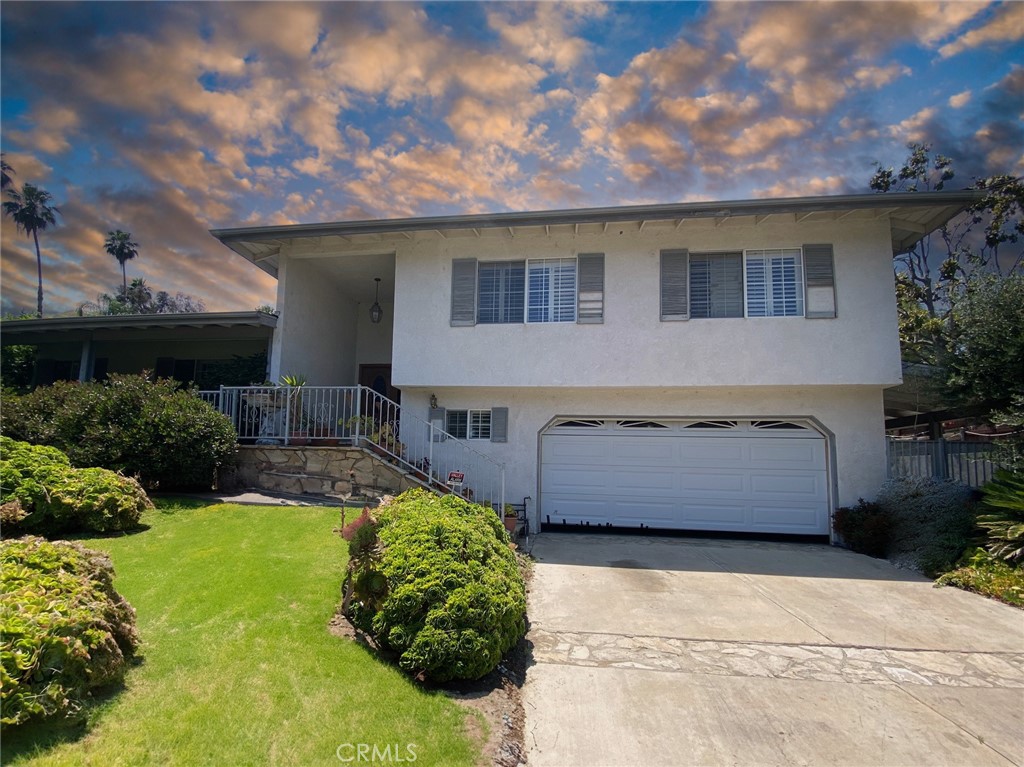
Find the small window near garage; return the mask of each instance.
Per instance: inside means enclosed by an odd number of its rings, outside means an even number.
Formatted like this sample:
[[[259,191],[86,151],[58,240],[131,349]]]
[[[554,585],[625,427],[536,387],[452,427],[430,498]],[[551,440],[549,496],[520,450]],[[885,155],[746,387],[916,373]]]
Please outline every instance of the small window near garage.
[[[454,410],[448,409],[446,415],[446,431],[452,436],[459,439],[470,439],[491,440],[491,410]]]
[[[669,428],[667,425],[653,421],[641,420],[623,420],[618,422],[618,426],[622,428],[637,429],[664,429]]]
[[[689,429],[733,429],[738,426],[738,422],[734,421],[717,420],[715,421],[703,421],[695,422],[685,425],[684,428]]]
[[[569,420],[557,424],[551,428],[599,428],[603,426],[605,422],[598,420]]]

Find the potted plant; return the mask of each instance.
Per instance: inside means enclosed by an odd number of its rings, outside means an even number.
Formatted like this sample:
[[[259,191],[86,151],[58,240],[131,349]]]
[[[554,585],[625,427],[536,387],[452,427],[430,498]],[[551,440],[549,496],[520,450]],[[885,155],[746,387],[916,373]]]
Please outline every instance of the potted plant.
[[[517,513],[511,504],[505,504],[503,518],[503,523],[505,528],[512,537],[515,533],[518,522],[518,515]]]
[[[383,451],[377,450],[382,454],[389,453],[399,457],[405,452],[405,445],[398,440],[393,424],[389,423],[382,423],[376,431],[370,435],[370,440],[384,450]]]

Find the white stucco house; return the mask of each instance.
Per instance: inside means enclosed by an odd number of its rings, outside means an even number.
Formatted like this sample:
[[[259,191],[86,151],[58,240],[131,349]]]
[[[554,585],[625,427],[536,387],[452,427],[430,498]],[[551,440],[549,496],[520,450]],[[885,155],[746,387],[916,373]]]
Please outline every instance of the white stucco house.
[[[212,232],[222,243],[277,278],[280,316],[273,341],[270,378],[300,370],[312,384],[350,385],[386,378],[404,413],[440,421],[448,432],[505,465],[507,500],[526,498],[534,525],[597,525],[827,535],[833,508],[875,496],[885,477],[882,391],[902,381],[891,258],[966,208],[977,196],[967,191],[750,200],[240,228]],[[384,315],[378,324],[370,320],[376,289]]]

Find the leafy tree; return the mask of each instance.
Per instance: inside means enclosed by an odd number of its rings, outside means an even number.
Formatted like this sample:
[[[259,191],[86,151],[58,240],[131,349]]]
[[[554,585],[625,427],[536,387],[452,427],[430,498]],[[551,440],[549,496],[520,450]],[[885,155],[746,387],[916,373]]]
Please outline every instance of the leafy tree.
[[[11,187],[7,189],[8,200],[3,203],[4,212],[12,218],[18,229],[33,238],[37,257],[38,290],[37,297],[37,317],[43,318],[43,290],[41,256],[38,235],[38,231],[45,231],[48,227],[56,225],[56,215],[60,210],[52,205],[52,196],[48,192],[29,183],[25,183],[20,193]]]
[[[132,241],[130,233],[119,229],[114,231],[108,231],[108,236],[104,244],[106,252],[118,261],[121,267],[123,281],[122,290],[126,295],[128,291],[125,269],[126,262],[138,256],[138,243]]]
[[[15,174],[14,170],[6,161],[2,159],[2,153],[0,153],[0,190],[8,188],[13,183],[11,176]]]
[[[181,292],[172,295],[166,291],[159,291],[154,295],[152,290],[142,278],[135,278],[127,287],[121,289],[114,295],[104,293],[99,296],[96,302],[85,302],[78,307],[78,316],[95,315],[108,316],[113,315],[201,313],[207,311],[203,301]]]
[[[946,361],[947,373],[947,390],[960,402],[983,406],[994,414],[992,420],[1018,425],[1024,423],[1024,274],[1016,274],[1003,278],[992,275],[973,278],[952,310]]]
[[[937,232],[922,239],[910,250],[895,256],[896,285],[902,349],[905,360],[938,364],[945,354],[953,308],[975,275],[989,274],[1008,275],[1020,270],[1022,255],[1019,248],[1012,248],[1024,233],[1024,185],[1020,179],[1006,174],[974,181],[973,188],[986,192],[980,200]],[[913,143],[908,145],[909,155],[898,171],[878,165],[869,185],[876,192],[941,191],[955,176],[952,160],[940,154],[933,154],[930,145]]]

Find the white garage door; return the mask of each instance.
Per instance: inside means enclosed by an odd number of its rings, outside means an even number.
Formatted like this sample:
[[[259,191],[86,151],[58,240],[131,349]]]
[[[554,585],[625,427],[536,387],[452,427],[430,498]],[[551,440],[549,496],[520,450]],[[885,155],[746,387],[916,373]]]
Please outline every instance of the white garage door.
[[[596,419],[555,422],[541,437],[541,521],[546,524],[580,524],[681,529],[804,534],[828,534],[828,491],[825,437],[804,423],[777,420],[699,421]]]

